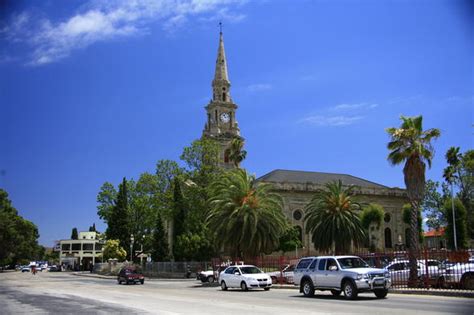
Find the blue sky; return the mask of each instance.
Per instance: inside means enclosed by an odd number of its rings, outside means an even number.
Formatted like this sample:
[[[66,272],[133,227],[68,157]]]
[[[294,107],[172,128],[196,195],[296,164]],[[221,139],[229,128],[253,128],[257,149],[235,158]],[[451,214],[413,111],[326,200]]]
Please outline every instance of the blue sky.
[[[440,128],[443,136],[435,143],[436,154],[427,178],[439,180],[445,164],[444,154],[450,146],[460,146],[462,151],[473,148],[474,69],[473,64],[473,4],[467,1],[264,1],[212,0],[138,1],[7,1],[0,5],[0,131],[3,136],[0,157],[0,187],[6,189],[19,213],[39,226],[41,243],[50,247],[55,239],[69,238],[72,227],[84,230],[95,222],[101,231],[106,228],[96,215],[96,194],[105,180],[117,184],[123,176],[136,179],[144,171],[153,172],[158,159],[178,159],[183,147],[200,137],[206,118],[204,107],[209,100],[218,42],[218,22],[222,19],[232,95],[239,108],[236,116],[249,154],[243,166],[259,177],[276,168],[352,174],[389,186],[403,187],[402,167],[391,167],[386,160],[388,138],[383,128],[399,125],[399,115],[423,115],[425,128]]]

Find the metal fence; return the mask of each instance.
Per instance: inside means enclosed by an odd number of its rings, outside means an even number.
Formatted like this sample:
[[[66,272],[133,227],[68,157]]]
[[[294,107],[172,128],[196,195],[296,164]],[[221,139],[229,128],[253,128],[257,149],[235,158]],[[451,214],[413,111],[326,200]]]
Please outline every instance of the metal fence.
[[[371,267],[382,268],[386,269],[390,274],[392,282],[392,288],[397,289],[416,288],[422,290],[461,290],[474,291],[474,264],[473,253],[469,251],[422,250],[417,253],[417,278],[414,282],[409,284],[410,265],[407,251],[392,251],[372,253],[361,251],[350,253],[364,259]],[[273,280],[274,284],[293,284],[293,270],[298,261],[302,257],[288,256],[263,256],[244,260],[246,264],[252,264],[258,266],[264,271],[270,274]],[[232,259],[213,259],[213,266],[224,266],[230,263],[244,263],[239,259]]]

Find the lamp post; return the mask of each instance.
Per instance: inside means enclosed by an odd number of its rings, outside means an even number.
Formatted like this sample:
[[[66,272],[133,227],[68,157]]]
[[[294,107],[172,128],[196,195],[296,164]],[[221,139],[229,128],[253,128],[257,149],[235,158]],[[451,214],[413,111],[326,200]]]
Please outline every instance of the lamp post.
[[[453,228],[454,246],[456,251],[458,250],[457,245],[456,225],[455,218],[454,198],[453,183],[451,178],[451,202],[452,210],[453,224]]]
[[[131,234],[130,239],[130,260],[133,265],[133,248],[134,236],[135,235]]]
[[[143,243],[145,240],[145,235],[144,236],[143,234],[142,239],[141,245],[140,264],[143,269]]]

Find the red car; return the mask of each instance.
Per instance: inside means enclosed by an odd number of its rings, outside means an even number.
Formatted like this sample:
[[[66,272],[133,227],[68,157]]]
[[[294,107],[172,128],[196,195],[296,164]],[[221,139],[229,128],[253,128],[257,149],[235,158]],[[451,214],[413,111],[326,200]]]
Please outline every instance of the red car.
[[[119,273],[117,277],[118,284],[120,284],[125,281],[125,284],[129,284],[133,283],[134,284],[140,282],[138,283],[144,284],[144,276],[138,271],[134,269],[127,267],[129,268],[122,268]]]

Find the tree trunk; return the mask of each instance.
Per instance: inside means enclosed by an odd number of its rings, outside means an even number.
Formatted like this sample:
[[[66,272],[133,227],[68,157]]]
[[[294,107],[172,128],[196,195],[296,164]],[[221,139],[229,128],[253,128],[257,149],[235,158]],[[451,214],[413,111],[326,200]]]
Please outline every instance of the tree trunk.
[[[410,274],[408,284],[409,287],[413,287],[417,285],[418,280],[417,259],[417,255],[419,252],[419,246],[418,215],[419,207],[424,196],[425,180],[425,163],[421,160],[419,156],[412,156],[407,161],[403,169],[405,182],[408,196],[410,200],[411,207],[410,224],[410,246],[408,250],[409,263],[410,267]]]
[[[408,285],[410,287],[416,287],[418,280],[417,257],[419,253],[419,242],[418,219],[418,212],[419,202],[414,200],[410,202],[412,207],[410,218],[410,231],[411,229],[410,238],[410,246],[408,250],[409,263],[410,267],[410,271]]]

